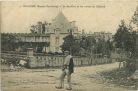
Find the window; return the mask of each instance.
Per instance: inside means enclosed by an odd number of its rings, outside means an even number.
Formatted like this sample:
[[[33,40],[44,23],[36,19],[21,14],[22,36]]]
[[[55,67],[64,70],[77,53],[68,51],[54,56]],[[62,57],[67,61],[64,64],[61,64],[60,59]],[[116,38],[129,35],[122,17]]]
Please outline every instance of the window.
[[[56,37],[55,40],[55,44],[59,45],[59,37]]]

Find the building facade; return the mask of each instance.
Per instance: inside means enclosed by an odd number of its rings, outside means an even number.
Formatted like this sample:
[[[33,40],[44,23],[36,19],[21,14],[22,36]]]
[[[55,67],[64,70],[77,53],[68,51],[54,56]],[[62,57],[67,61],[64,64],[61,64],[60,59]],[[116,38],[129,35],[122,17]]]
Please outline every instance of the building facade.
[[[63,43],[64,42],[64,38],[68,35],[71,34],[75,37],[76,41],[81,41],[83,37],[90,37],[88,36],[95,38],[96,40],[100,39],[104,39],[105,41],[110,40],[112,40],[113,36],[112,33],[100,32],[95,32],[92,34],[90,33],[88,34],[87,35],[83,29],[81,34],[79,30],[78,32],[78,28],[75,23],[77,22],[73,21],[69,22],[67,18],[66,18],[62,12],[59,12],[59,13],[50,23],[45,21],[43,22],[37,22],[37,24],[30,27],[30,33],[2,33],[5,35],[12,35],[16,37],[18,40],[16,41],[20,44],[19,49],[22,49],[22,47],[26,48],[27,46],[24,47],[24,45],[30,45],[28,46],[34,48],[34,51],[38,50],[41,46],[42,52],[50,53],[49,52],[53,53],[58,52],[58,53],[62,53],[61,47],[60,47]]]
[[[60,46],[62,45],[64,41],[63,38],[70,34],[71,33],[75,36],[77,36],[79,33],[78,28],[75,24],[75,21],[71,21],[71,22],[66,18],[62,12],[58,12],[60,13],[53,19],[51,23],[43,22],[37,22],[37,24],[36,25],[32,25],[30,29],[31,33],[11,33],[11,34],[17,37],[22,44],[30,44],[35,45],[35,49],[37,49],[38,45],[43,43],[44,44],[43,49],[43,51],[49,53],[47,52],[52,52],[52,53],[56,52],[61,53],[62,51]],[[10,33],[6,33],[6,34],[10,34]]]
[[[75,36],[77,36],[79,33],[78,28],[75,24],[75,21],[73,21],[69,22],[67,18],[66,18],[62,12],[58,12],[60,13],[53,19],[51,23],[44,22],[42,23],[43,22],[38,22],[38,24],[34,26],[31,26],[31,29],[30,29],[34,35],[36,34],[45,35],[45,38],[43,39],[48,39],[46,40],[50,43],[48,47],[47,46],[45,51],[48,52],[62,52],[61,49],[61,47],[59,47],[63,44],[64,40],[62,39],[71,33]]]

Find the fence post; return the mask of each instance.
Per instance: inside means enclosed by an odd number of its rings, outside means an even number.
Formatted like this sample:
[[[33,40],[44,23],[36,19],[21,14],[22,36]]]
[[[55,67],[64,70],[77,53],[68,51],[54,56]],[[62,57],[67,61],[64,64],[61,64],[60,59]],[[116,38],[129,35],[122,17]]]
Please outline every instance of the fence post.
[[[36,60],[33,55],[33,48],[28,48],[27,51],[27,55],[29,59],[28,66],[31,68],[37,67],[37,63]]]
[[[33,48],[28,48],[27,51],[27,56],[29,57],[33,57]]]

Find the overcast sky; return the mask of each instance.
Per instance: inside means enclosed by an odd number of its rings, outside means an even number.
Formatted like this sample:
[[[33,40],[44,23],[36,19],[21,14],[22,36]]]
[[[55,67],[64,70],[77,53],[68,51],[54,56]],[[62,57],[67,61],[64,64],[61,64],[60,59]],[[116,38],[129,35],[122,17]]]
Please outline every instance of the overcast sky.
[[[43,1],[39,2],[30,2],[32,1],[24,2],[2,2],[1,5],[1,16],[2,14],[1,23],[1,31],[4,32],[16,32],[21,33],[30,32],[29,28],[30,28],[31,25],[35,24],[39,21],[46,21],[51,22],[52,18],[53,20],[57,14],[62,10],[63,14],[66,16],[69,21],[76,21],[76,25],[78,26],[80,31],[84,28],[86,32],[92,31],[90,32],[96,32],[102,31],[115,33],[117,28],[118,28],[118,24],[120,24],[120,20],[124,19],[127,23],[129,21],[134,13],[135,10],[138,5],[138,1],[120,1],[105,1],[105,0],[101,2],[97,1],[93,2],[89,0],[88,1],[88,2],[79,1],[75,2],[62,2],[64,1],[58,2],[51,2],[55,0],[49,0],[46,2]],[[46,7],[49,6],[71,6],[62,8],[52,7]],[[70,7],[72,6],[81,6],[79,7]],[[44,7],[37,7],[38,5]],[[97,7],[97,6],[101,6],[102,7]],[[90,7],[85,7],[88,6]],[[56,0],[58,1],[60,0]]]

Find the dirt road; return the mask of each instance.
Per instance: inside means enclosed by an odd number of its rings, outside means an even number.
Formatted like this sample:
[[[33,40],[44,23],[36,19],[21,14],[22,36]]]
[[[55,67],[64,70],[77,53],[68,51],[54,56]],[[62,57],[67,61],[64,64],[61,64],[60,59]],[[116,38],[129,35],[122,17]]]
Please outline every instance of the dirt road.
[[[3,72],[2,75],[2,91],[66,91],[66,89],[56,89],[55,86],[57,80],[61,72],[61,70],[59,69],[26,69],[20,72]],[[72,76],[72,81],[73,87],[72,91],[130,91],[125,88],[123,88],[116,86],[112,84],[106,83],[107,82],[103,79],[105,78],[101,78],[99,73],[105,71],[116,69],[118,67],[118,63],[114,63],[110,64],[98,65],[93,66],[81,67],[77,67],[75,68],[75,72]],[[65,82],[66,84],[66,79]]]

